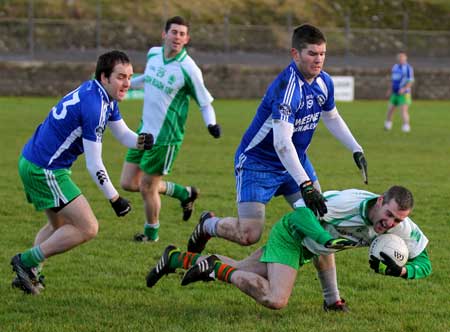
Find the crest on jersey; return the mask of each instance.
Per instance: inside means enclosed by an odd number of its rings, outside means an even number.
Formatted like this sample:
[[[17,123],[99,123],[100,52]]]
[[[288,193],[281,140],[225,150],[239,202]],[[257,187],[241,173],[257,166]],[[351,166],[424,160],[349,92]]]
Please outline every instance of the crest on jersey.
[[[156,75],[161,78],[162,77],[165,75],[166,71],[164,67],[158,67]]]
[[[317,101],[320,106],[322,106],[325,102],[325,97],[323,95],[319,95],[315,98],[317,98]]]
[[[289,117],[292,113],[290,105],[284,103],[279,105],[279,111],[281,115]]]
[[[105,127],[103,126],[97,126],[95,129],[96,136],[99,138],[102,138],[103,134],[105,130]]]

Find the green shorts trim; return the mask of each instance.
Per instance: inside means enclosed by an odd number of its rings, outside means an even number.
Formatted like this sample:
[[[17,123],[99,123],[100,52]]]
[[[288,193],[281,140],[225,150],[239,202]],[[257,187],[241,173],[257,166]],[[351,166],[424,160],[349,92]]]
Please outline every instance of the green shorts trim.
[[[66,169],[50,170],[42,168],[30,162],[21,155],[19,162],[19,174],[23,183],[28,203],[33,203],[37,211],[58,207],[63,204],[66,204],[81,194],[81,190],[77,186],[70,177],[71,173],[71,169]]]
[[[148,174],[158,174],[165,175],[170,174],[175,160],[177,156],[181,146],[181,144],[177,144],[173,145],[156,145],[150,150],[146,150],[146,151],[134,149],[129,149],[126,156],[126,161],[131,163],[138,164],[142,171]]]
[[[407,105],[411,105],[412,101],[411,95],[410,93],[402,94],[398,94],[392,93],[394,94],[391,94],[389,102],[393,105],[396,106]]]
[[[297,241],[295,239],[288,230],[283,222],[279,221],[272,227],[267,243],[263,248],[263,253],[260,259],[260,262],[267,263],[277,263],[287,265],[297,270],[303,265],[309,262],[314,255],[310,252]]]

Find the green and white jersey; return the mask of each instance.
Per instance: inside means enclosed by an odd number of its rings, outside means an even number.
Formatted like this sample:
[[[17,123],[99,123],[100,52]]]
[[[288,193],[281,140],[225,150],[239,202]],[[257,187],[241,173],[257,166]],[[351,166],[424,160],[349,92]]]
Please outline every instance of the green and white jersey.
[[[373,228],[372,222],[368,219],[368,202],[377,198],[380,196],[370,192],[356,189],[351,189],[340,191],[325,191],[324,196],[327,200],[326,204],[328,209],[327,213],[321,220],[322,225],[334,238],[341,237],[358,242],[361,247],[368,247],[373,240],[377,235]],[[409,259],[412,259],[421,254],[428,244],[428,239],[416,224],[408,217],[398,224],[396,227],[389,229],[387,233],[391,233],[400,236],[406,243],[409,250]],[[315,254],[328,254],[337,250],[327,248],[308,238],[305,238],[302,243],[310,251]],[[295,207],[304,206],[303,200],[300,200],[295,203]]]
[[[184,48],[176,57],[169,59],[164,59],[164,47],[152,47],[147,54],[147,62],[144,74],[133,79],[131,83],[132,87],[144,87],[144,97],[142,123],[142,127],[139,131],[153,134],[156,145],[164,145],[181,144],[184,138],[185,124],[187,119],[190,97],[193,97],[200,107],[209,105],[214,100],[205,86],[201,71]]]

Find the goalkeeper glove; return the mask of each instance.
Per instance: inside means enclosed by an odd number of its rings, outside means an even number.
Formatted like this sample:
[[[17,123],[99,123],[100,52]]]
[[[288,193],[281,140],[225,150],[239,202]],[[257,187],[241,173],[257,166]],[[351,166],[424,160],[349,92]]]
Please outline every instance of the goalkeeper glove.
[[[131,211],[131,207],[130,202],[126,199],[119,196],[114,202],[112,201],[110,201],[111,205],[115,212],[118,217],[122,217],[126,215],[127,213]]]
[[[210,134],[211,135],[215,138],[219,138],[221,135],[221,128],[219,124],[215,124],[213,125],[211,124],[207,127]]]
[[[337,238],[335,239],[331,239],[326,242],[324,246],[327,248],[332,249],[342,250],[343,249],[350,249],[356,247],[359,243],[345,238]]]
[[[367,162],[363,153],[361,152],[354,152],[353,155],[354,160],[357,166],[361,171],[364,183],[367,184],[369,184],[368,183]]]
[[[148,150],[152,149],[154,143],[154,139],[152,134],[150,133],[140,133],[138,136],[136,147],[140,150]]]
[[[380,256],[382,257],[382,261],[371,254],[369,262],[371,269],[372,269],[377,273],[396,277],[400,277],[403,268],[395,263],[395,261],[386,254],[384,252],[380,252]]]
[[[304,201],[306,206],[307,207],[312,210],[315,215],[321,217],[327,213],[327,208],[325,203],[325,199],[319,191],[313,187],[312,181],[308,180],[300,184],[300,190]]]

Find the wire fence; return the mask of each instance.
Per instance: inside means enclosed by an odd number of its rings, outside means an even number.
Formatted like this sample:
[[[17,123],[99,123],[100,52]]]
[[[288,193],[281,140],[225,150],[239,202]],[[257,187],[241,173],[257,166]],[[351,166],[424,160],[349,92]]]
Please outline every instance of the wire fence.
[[[29,16],[22,18],[14,18],[0,17],[0,57],[33,59],[38,54],[66,53],[70,59],[75,59],[87,51],[116,48],[131,51],[145,51],[150,47],[161,43],[162,20],[144,20],[140,19],[135,22],[128,19],[118,18],[106,12],[107,7],[99,0],[89,3],[95,10],[89,15],[82,15],[77,11],[70,13],[66,10],[82,3],[66,0],[63,4],[72,4],[72,6],[61,10],[61,18],[49,18],[42,14],[43,7],[33,0],[21,1],[22,11]],[[342,15],[344,28],[323,29],[328,41],[327,50],[329,55],[358,56],[391,56],[400,50],[407,51],[411,56],[426,57],[450,57],[450,31],[428,31],[408,30],[408,13],[399,13],[398,22],[402,22],[400,29],[361,29],[351,27],[352,22],[349,15]],[[285,25],[247,25],[231,24],[229,19],[231,14],[226,14],[222,24],[205,24],[192,20],[190,48],[199,51],[217,53],[226,53],[247,52],[263,54],[270,54],[284,52],[289,49],[292,26],[292,18],[288,16]],[[168,2],[164,0],[162,10],[167,17],[168,9]]]
[[[114,21],[59,19],[8,19],[2,18],[0,22],[0,55],[25,55],[31,58],[37,52],[67,52],[73,55],[88,50],[118,48],[127,50],[146,51],[150,46],[161,45],[161,26],[159,22],[136,26],[123,21]],[[450,56],[450,31],[409,31],[386,29],[361,29],[339,28],[337,29],[323,29],[328,41],[327,50],[330,55],[378,56],[395,54],[398,50],[406,50],[410,55],[419,56],[446,57]],[[290,47],[290,28],[285,26],[246,26],[225,23],[221,25],[212,25],[204,24],[192,27],[191,32],[192,39],[189,46],[195,50],[226,53],[241,52],[275,53],[284,52]]]

